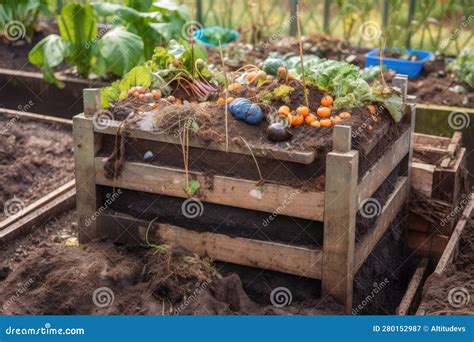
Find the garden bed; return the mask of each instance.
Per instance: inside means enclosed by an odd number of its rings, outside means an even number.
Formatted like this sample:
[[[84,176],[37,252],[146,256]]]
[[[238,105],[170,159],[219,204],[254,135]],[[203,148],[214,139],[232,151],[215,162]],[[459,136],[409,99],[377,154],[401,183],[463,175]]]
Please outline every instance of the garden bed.
[[[21,112],[17,115],[0,113],[0,130],[2,137],[2,144],[0,148],[1,167],[0,178],[0,220],[6,219],[6,212],[12,215],[18,210],[31,204],[74,178],[73,149],[73,142],[71,132],[71,128],[58,123],[39,122],[23,116]],[[12,209],[5,208],[5,203],[12,203]],[[13,204],[19,202],[18,208]],[[14,197],[18,200],[13,201]]]

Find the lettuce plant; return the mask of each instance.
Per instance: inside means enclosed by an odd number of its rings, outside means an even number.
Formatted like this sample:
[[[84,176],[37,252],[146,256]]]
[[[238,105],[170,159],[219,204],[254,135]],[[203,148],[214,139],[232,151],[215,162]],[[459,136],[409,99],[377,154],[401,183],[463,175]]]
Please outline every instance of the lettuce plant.
[[[111,73],[121,77],[133,67],[143,61],[143,43],[140,37],[121,28],[116,28],[107,32],[101,37],[97,37],[97,31],[98,21],[93,8],[90,4],[70,3],[63,8],[57,18],[60,35],[53,34],[46,37],[37,44],[29,53],[29,61],[41,69],[45,80],[60,87],[64,86],[54,75],[53,69],[65,60],[69,64],[75,66],[80,77],[88,77],[91,72],[101,76]]]

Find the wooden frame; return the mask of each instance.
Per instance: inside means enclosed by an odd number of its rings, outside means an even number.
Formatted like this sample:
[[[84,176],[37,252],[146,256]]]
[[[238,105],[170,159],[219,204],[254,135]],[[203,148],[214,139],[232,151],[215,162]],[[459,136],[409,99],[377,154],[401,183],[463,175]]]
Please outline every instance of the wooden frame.
[[[61,213],[74,207],[76,201],[75,196],[75,181],[72,180],[63,185],[27,206],[18,213],[7,218],[0,222],[0,241],[7,242],[17,238],[30,232],[33,228],[37,227],[47,221],[53,216]],[[5,109],[1,109],[0,114],[26,121],[32,121],[63,125],[72,126],[72,120],[58,118],[27,112]]]
[[[272,213],[279,207],[279,214],[324,222],[324,242],[322,247],[304,247],[229,236],[222,234],[192,231],[181,227],[157,223],[148,227],[149,223],[118,213],[99,214],[92,224],[86,225],[86,220],[96,214],[99,195],[96,186],[115,187],[182,198],[189,197],[181,187],[184,170],[137,162],[126,162],[119,177],[112,179],[106,177],[101,159],[97,155],[102,135],[107,134],[116,134],[118,123],[113,122],[107,127],[94,127],[91,110],[87,115],[81,114],[74,117],[74,131],[76,146],[76,163],[77,209],[79,217],[79,234],[81,243],[99,236],[120,237],[125,230],[138,241],[143,241],[146,227],[151,228],[149,238],[181,246],[202,256],[209,256],[217,260],[282,272],[322,280],[322,291],[345,305],[347,312],[352,311],[352,291],[354,275],[372,251],[406,201],[408,192],[408,181],[406,176],[399,177],[392,193],[379,214],[374,227],[359,244],[355,240],[356,216],[362,201],[371,197],[385,179],[410,153],[411,129],[404,132],[381,157],[371,169],[358,181],[358,152],[351,149],[351,127],[340,125],[334,126],[333,149],[326,157],[326,183],[324,191],[299,191],[289,186],[270,183],[265,185],[265,191],[259,193],[257,181],[214,175],[213,189],[202,189],[201,201]],[[135,139],[173,142],[171,138],[158,134],[135,129],[131,133]],[[288,156],[261,150],[260,155],[269,158],[286,160]],[[308,162],[308,158],[294,153],[290,156],[304,164]],[[198,172],[190,172],[191,177],[203,181],[204,175]],[[90,89],[92,95],[83,97],[89,101],[98,101]],[[286,204],[285,199],[296,193],[292,201]],[[96,108],[96,104],[88,103],[86,108]],[[245,150],[232,152],[246,154]]]

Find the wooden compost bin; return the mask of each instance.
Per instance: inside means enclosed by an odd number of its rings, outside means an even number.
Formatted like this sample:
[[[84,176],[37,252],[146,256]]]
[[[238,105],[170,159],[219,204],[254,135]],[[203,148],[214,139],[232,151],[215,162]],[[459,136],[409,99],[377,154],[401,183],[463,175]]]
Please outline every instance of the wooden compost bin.
[[[234,207],[261,212],[274,213],[278,207],[277,213],[296,219],[300,218],[324,223],[322,247],[294,245],[232,236],[208,231],[200,232],[173,225],[159,223],[153,224],[148,221],[114,212],[103,211],[100,207],[104,199],[104,187],[124,189],[185,199],[189,197],[182,187],[185,172],[183,168],[159,166],[143,162],[126,161],[119,176],[112,179],[106,177],[100,151],[103,140],[115,136],[121,123],[111,120],[106,127],[95,127],[93,114],[99,109],[100,94],[97,90],[89,89],[84,91],[84,113],[73,117],[75,149],[78,224],[80,242],[84,243],[99,236],[118,237],[128,232],[143,240],[146,231],[153,229],[150,236],[162,242],[179,245],[192,252],[220,261],[322,280],[322,295],[329,294],[345,306],[348,313],[352,310],[354,276],[377,244],[406,202],[409,188],[410,143],[413,127],[415,106],[410,104],[411,111],[404,118],[410,125],[378,158],[363,176],[359,176],[359,152],[352,149],[351,127],[340,125],[334,126],[332,151],[326,155],[324,191],[302,191],[289,185],[271,183],[265,184],[265,191],[260,191],[258,181],[214,174],[212,187],[200,189],[199,199],[206,203],[216,204],[230,208]],[[398,176],[392,190],[371,229],[356,243],[356,216],[362,203],[371,197],[396,167],[402,167],[404,176]],[[289,161],[305,168],[315,159],[315,152],[289,152],[275,149],[252,146],[253,153],[258,157],[280,162]],[[181,145],[177,137],[136,129],[127,129],[127,136],[142,145],[157,143],[172,144],[177,150],[176,159],[183,158],[178,149]],[[232,147],[227,153],[222,145],[205,144],[191,139],[189,145],[194,148],[202,149],[202,153],[220,153],[228,157],[249,156],[249,149]],[[203,184],[207,181],[204,173],[190,170],[188,175]]]
[[[462,132],[455,132],[451,138],[415,133],[413,139],[413,146],[414,156],[412,166],[412,185],[413,191],[411,198],[408,239],[408,246],[422,256],[429,256],[436,260],[440,257],[461,214],[455,210],[463,196],[469,192],[465,165],[466,157],[466,148],[461,147]],[[451,213],[456,213],[451,217],[446,217]]]

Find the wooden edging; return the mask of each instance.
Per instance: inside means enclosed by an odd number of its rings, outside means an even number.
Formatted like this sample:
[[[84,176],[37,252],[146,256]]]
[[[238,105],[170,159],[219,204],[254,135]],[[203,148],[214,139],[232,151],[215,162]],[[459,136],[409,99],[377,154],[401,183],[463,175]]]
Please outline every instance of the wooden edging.
[[[305,164],[310,164],[316,159],[316,152],[312,151],[307,152],[295,151],[285,151],[267,146],[263,147],[255,146],[251,146],[251,153],[246,146],[240,147],[234,144],[230,145],[227,152],[246,155],[252,155],[252,153],[256,156],[266,158]],[[181,145],[179,138],[172,135],[149,131],[131,128],[127,128],[127,134],[131,137],[141,139]],[[218,151],[226,151],[225,145],[211,142],[207,143],[201,140],[190,138],[189,141],[189,146],[194,147]],[[116,135],[122,122],[118,121],[109,121],[107,126],[103,127],[94,127],[94,131],[97,133]]]
[[[17,215],[11,217],[1,222],[3,227],[0,231],[0,241],[4,242],[9,241],[27,233],[33,228],[38,226],[49,220],[50,218],[74,207],[75,203],[75,193],[76,195],[74,179],[61,187],[40,199],[29,206],[23,211]],[[9,224],[5,225],[6,220]]]
[[[474,204],[474,199],[473,201],[474,192],[469,195],[470,199],[465,208],[460,219],[457,224],[440,259],[434,272],[436,274],[441,275],[445,270],[448,264],[454,259],[458,249],[460,238],[465,227],[467,225],[473,210]]]
[[[396,310],[396,315],[407,315],[411,313],[414,308],[415,302],[416,297],[419,297],[425,278],[426,280],[429,263],[429,258],[423,258],[419,263],[409,283],[406,291],[399,305]]]
[[[201,186],[199,197],[206,202],[226,205],[297,217],[314,220],[322,221],[324,210],[324,192],[306,192],[287,186],[271,184],[258,185],[256,182],[242,179],[222,176],[214,176],[212,190]],[[121,173],[120,177],[114,179],[106,178],[102,161],[100,157],[95,157],[95,165],[96,183],[101,185],[110,186],[183,198],[189,197],[183,189],[185,174],[184,170],[135,162],[126,162]],[[197,172],[189,172],[190,177],[199,181],[202,185],[206,184],[206,179],[204,174]]]
[[[441,105],[437,105],[418,103],[417,106],[417,111],[420,113],[443,113],[448,114],[452,112],[461,112],[469,114],[474,115],[474,109],[470,108],[462,107],[447,106]]]
[[[11,117],[17,118],[23,120],[39,121],[51,124],[60,124],[65,125],[72,126],[72,120],[45,115],[34,113],[3,108],[0,108],[0,115],[5,115]]]
[[[354,273],[358,270],[372,251],[391,223],[397,215],[405,202],[408,194],[409,186],[407,179],[407,177],[399,177],[394,189],[389,198],[388,198],[379,215],[372,231],[368,232],[361,242],[356,247],[354,266]]]
[[[147,238],[151,243],[163,242],[169,244],[176,244],[187,250],[203,257],[207,256],[215,260],[281,272],[320,280],[321,274],[321,264],[322,254],[321,249],[311,249],[271,242],[229,236],[221,234],[205,232],[198,232],[171,225],[155,223],[149,228],[149,222],[124,215],[112,214],[102,214],[99,218],[100,222],[99,226],[103,226],[107,223],[108,228],[113,228],[114,223],[121,226],[121,235],[127,227],[135,226],[139,227],[137,237],[144,243],[147,230],[150,229]],[[109,234],[112,229],[108,229]]]
[[[359,184],[358,188],[359,194],[359,203],[370,197],[379,187],[390,173],[408,153],[410,148],[411,130],[406,130],[372,167],[366,173]]]

